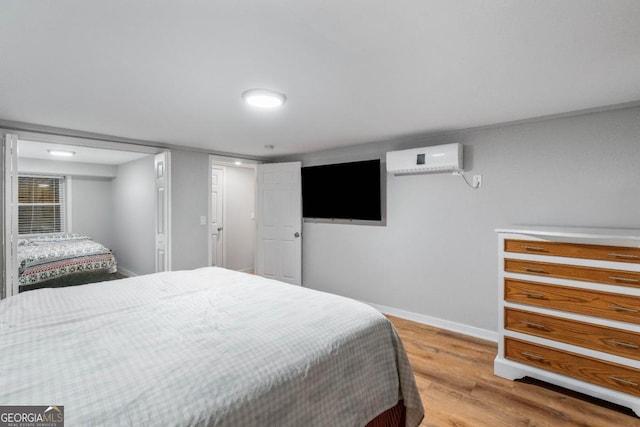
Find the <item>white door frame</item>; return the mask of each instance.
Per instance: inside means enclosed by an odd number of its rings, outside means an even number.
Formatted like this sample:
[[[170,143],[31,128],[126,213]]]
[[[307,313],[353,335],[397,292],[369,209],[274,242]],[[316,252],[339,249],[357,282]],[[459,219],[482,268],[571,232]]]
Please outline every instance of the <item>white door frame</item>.
[[[4,225],[2,231],[3,258],[2,263],[2,274],[4,285],[0,291],[0,297],[3,298],[14,295],[17,295],[19,291],[17,250],[18,236],[18,182],[17,159],[17,148],[18,136],[14,134],[5,134],[3,140],[3,161],[2,165],[3,175],[3,206],[2,217]]]
[[[226,216],[226,208],[225,197],[226,167],[214,161],[210,155],[208,181],[209,188],[208,197],[208,254],[209,266],[226,267],[227,263],[226,258],[226,242],[224,228],[224,224]],[[212,172],[214,168],[222,171],[222,177],[221,182],[217,183],[219,195],[217,202],[221,204],[222,208],[219,213],[213,212],[213,174]],[[216,264],[213,259],[214,253],[214,245],[218,245],[218,249],[222,254],[222,258],[219,264]],[[216,244],[219,237],[221,239],[219,245]],[[214,216],[218,220],[214,223]]]
[[[156,205],[155,226],[155,232],[156,236],[155,245],[155,268],[156,272],[171,271],[171,169],[171,156],[169,151],[165,151],[155,155],[154,159],[155,177],[155,201]]]

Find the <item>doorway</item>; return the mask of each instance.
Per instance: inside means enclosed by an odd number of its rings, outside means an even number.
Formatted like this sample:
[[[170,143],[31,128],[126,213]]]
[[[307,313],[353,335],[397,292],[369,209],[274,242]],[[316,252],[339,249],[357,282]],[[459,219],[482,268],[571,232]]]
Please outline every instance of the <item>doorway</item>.
[[[255,272],[256,230],[256,177],[257,163],[252,161],[228,158],[211,155],[209,164],[209,265],[222,267],[251,274]]]
[[[3,296],[19,293],[17,259],[18,247],[12,247],[17,238],[26,235],[31,238],[33,233],[46,232],[87,236],[115,252],[119,273],[130,276],[155,272],[153,225],[146,227],[149,219],[157,214],[154,187],[154,155],[163,149],[128,144],[21,132],[4,135],[5,148],[11,141],[16,147],[12,176],[2,176],[5,182],[31,179],[55,181],[60,189],[56,201],[60,206],[51,206],[52,212],[60,213],[60,218],[51,231],[25,230],[24,216],[26,211],[45,212],[41,206],[36,210],[25,205],[17,186],[3,193],[3,202],[7,207],[4,214],[5,218],[15,218],[15,226],[4,232],[3,240],[6,288]],[[43,214],[42,218],[48,221],[50,217]],[[41,182],[38,187],[50,187]],[[29,215],[31,224],[35,215]]]

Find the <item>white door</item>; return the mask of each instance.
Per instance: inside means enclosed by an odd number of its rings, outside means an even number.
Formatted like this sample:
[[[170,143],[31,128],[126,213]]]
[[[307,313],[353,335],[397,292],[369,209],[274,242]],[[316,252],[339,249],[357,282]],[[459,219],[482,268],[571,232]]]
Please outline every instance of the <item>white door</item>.
[[[256,273],[262,276],[298,285],[302,283],[302,247],[301,243],[302,221],[301,192],[301,162],[296,162],[258,165],[258,183],[257,187],[258,199],[258,241],[256,259]]]
[[[224,193],[224,168],[220,166],[211,166],[210,216],[210,266],[224,267],[224,242],[223,209]]]
[[[155,226],[156,240],[155,255],[156,272],[171,271],[171,244],[170,240],[171,232],[171,205],[170,152],[166,151],[155,155],[154,166],[155,164],[155,191],[156,213]]]
[[[11,134],[6,134],[4,138],[3,151],[3,171],[4,185],[2,193],[4,198],[3,202],[4,208],[1,214],[4,226],[2,230],[3,254],[3,258],[2,262],[3,268],[2,274],[4,286],[0,291],[0,297],[4,298],[8,296],[15,295],[19,293],[17,251],[18,231],[18,183],[17,160],[17,148],[18,136]]]

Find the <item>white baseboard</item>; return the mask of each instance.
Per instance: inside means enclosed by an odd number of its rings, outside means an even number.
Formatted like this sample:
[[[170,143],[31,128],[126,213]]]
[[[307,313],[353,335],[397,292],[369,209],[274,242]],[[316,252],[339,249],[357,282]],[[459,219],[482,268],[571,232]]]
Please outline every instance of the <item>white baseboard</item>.
[[[498,333],[496,332],[475,327],[434,317],[403,310],[377,304],[366,302],[365,303],[375,308],[382,313],[402,318],[423,324],[436,327],[469,336],[498,343]]]
[[[118,272],[128,277],[131,277],[138,276],[138,274],[122,267],[118,265],[117,270]]]

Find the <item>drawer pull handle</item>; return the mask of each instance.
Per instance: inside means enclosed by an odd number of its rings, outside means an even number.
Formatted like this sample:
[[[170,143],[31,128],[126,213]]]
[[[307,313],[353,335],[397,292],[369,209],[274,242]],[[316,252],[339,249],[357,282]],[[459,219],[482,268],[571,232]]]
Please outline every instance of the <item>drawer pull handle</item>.
[[[528,327],[539,329],[546,330],[546,328],[543,324],[526,321],[522,320],[521,323]]]
[[[520,353],[528,359],[531,359],[541,361],[545,360],[544,359],[544,357],[533,353],[527,352],[525,351]]]
[[[632,283],[637,283],[640,281],[637,279],[629,278],[614,276],[609,276],[609,279],[615,281],[627,282]]]
[[[637,349],[640,347],[639,346],[628,342],[620,341],[619,341],[615,339],[609,339],[608,342],[615,345],[632,349]]]
[[[628,385],[635,387],[639,386],[638,385],[638,384],[632,381],[627,380],[614,376],[609,376],[610,379],[621,384]]]
[[[539,268],[527,267],[526,266],[521,268],[526,272],[537,273],[546,273],[543,269]]]
[[[533,251],[542,252],[546,251],[545,248],[541,247],[525,245],[523,245],[522,248],[526,250]]]
[[[619,311],[636,313],[638,312],[638,310],[630,308],[620,306],[616,305],[610,305],[607,307],[616,311]]]
[[[542,299],[545,297],[544,294],[527,291],[523,291],[522,294],[529,298],[533,298]]]
[[[626,254],[610,253],[609,256],[620,258],[637,259],[640,257],[637,255],[630,254]]]

